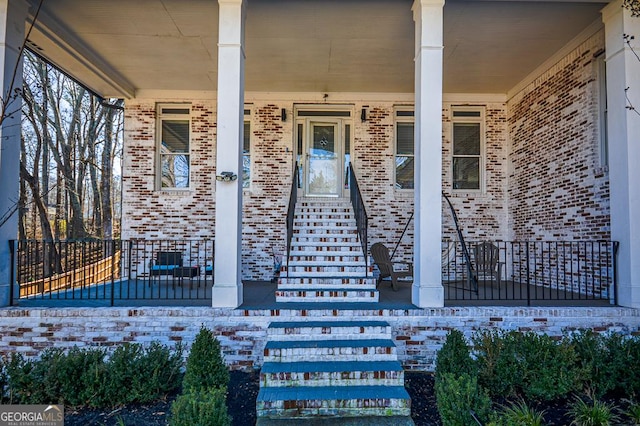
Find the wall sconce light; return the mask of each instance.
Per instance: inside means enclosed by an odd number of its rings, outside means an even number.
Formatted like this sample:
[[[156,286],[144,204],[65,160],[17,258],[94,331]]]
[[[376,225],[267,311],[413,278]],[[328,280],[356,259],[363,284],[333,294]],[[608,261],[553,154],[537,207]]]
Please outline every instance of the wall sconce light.
[[[366,109],[364,108],[362,108],[361,113],[361,120],[362,122],[366,122],[367,120],[367,116]]]
[[[284,108],[282,108],[281,111],[281,121],[284,122],[286,121],[287,117],[286,109]]]
[[[221,174],[216,176],[216,180],[219,181],[229,182],[237,180],[237,176],[235,173],[231,172],[221,172]]]

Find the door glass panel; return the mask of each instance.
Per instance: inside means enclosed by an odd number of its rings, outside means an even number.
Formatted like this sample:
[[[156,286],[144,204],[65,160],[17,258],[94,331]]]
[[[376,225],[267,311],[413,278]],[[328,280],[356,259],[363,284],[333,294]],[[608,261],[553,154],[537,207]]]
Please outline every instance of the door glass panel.
[[[308,173],[308,193],[314,195],[337,195],[339,186],[339,159],[336,140],[337,125],[333,124],[314,124],[312,127],[312,132],[309,150]]]

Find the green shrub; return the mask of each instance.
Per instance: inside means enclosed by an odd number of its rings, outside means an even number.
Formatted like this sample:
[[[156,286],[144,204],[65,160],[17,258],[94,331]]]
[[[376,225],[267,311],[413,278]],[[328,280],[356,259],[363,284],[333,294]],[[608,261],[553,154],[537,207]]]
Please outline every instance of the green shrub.
[[[577,397],[571,405],[569,413],[572,419],[571,425],[580,426],[601,426],[620,425],[620,418],[615,412],[612,406],[596,399],[587,402],[581,398]]]
[[[191,348],[187,361],[185,374],[183,382],[183,387],[184,391],[214,388],[227,388],[229,381],[229,372],[222,357],[220,342],[213,335],[209,329],[202,327],[199,332]]]
[[[227,412],[226,401],[226,390],[213,388],[208,390],[202,389],[197,391],[192,389],[181,395],[173,402],[171,409],[170,426],[227,426],[231,424],[231,420]]]
[[[629,401],[629,406],[625,413],[629,419],[632,425],[640,425],[640,404],[632,401]]]
[[[448,334],[445,342],[439,351],[436,359],[435,380],[439,381],[440,377],[445,374],[452,374],[457,377],[466,374],[473,376],[477,375],[474,363],[470,355],[470,350],[462,333],[457,330],[451,330]]]
[[[610,374],[615,375],[618,385],[617,390],[622,392],[625,396],[630,397],[640,395],[640,368],[630,368],[630,366],[636,366],[640,365],[640,336],[622,336],[617,334],[611,336],[607,343],[611,358],[611,369]]]
[[[448,426],[466,426],[476,424],[471,414],[473,411],[480,421],[486,421],[489,416],[491,405],[491,401],[485,390],[478,385],[477,378],[473,377],[468,374],[463,374],[459,376],[449,373],[442,374],[435,386],[438,412],[439,412],[443,423]]]
[[[493,397],[506,397],[523,396],[528,400],[550,400],[567,395],[581,384],[582,372],[576,366],[577,355],[568,340],[556,341],[545,334],[512,332],[481,332],[473,336],[477,357],[479,383],[491,392]]]
[[[51,399],[59,398],[59,402],[73,407],[84,406],[100,407],[110,402],[104,395],[104,384],[107,378],[108,368],[105,361],[106,351],[101,348],[89,348],[81,349],[74,347],[65,354],[62,350],[51,351],[55,357],[55,361],[44,354],[40,359],[38,364],[48,370],[49,376],[48,380],[51,387],[47,389],[47,396]]]
[[[5,364],[6,359],[5,356],[0,355],[0,404],[4,404],[8,402],[6,392],[8,388],[8,377]]]
[[[616,377],[611,375],[610,362],[605,337],[590,330],[583,330],[574,334],[569,338],[574,347],[577,356],[576,363],[577,368],[581,370],[583,377],[583,387],[589,390],[599,397],[615,388],[616,384]]]
[[[524,400],[521,400],[503,408],[499,413],[495,414],[496,419],[489,423],[488,426],[544,426],[544,411],[540,412],[528,406]]]
[[[182,365],[182,349],[180,345],[173,353],[168,348],[154,341],[150,346],[145,348],[137,344],[125,344],[118,347],[111,355],[109,361],[109,378],[106,384],[106,393],[110,401],[114,401],[118,404],[124,404],[134,402],[146,403],[157,399],[178,388],[180,384],[180,369]]]
[[[100,348],[70,349],[67,353],[58,348],[44,350],[39,360],[27,360],[19,354],[13,354],[6,364],[8,391],[9,402],[24,404],[42,404],[59,403],[74,407],[86,406],[95,407],[110,407],[133,402],[146,403],[158,399],[180,386],[180,369],[182,365],[182,352],[180,346],[173,354],[168,348],[154,342],[146,349],[138,344],[126,344],[118,347],[107,360],[105,349]]]
[[[477,332],[472,338],[475,352],[478,371],[478,382],[494,397],[502,397],[507,398],[516,396],[517,390],[521,388],[523,383],[523,375],[518,373],[522,370],[518,346],[518,334],[495,330]]]

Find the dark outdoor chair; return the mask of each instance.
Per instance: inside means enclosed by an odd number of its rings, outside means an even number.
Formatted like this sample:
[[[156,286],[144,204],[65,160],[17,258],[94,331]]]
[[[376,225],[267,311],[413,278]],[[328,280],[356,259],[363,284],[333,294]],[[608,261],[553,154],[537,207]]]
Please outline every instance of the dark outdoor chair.
[[[151,264],[150,269],[150,277],[165,275],[169,275],[174,276],[174,271],[178,268],[182,268],[183,264],[182,253],[180,252],[165,252],[161,251],[157,253],[156,258]]]
[[[412,263],[399,261],[392,261],[387,247],[381,243],[376,243],[371,246],[371,254],[376,265],[380,272],[377,282],[378,287],[385,278],[390,278],[391,284],[394,291],[398,291],[398,279],[409,277],[413,277],[413,268]]]
[[[494,244],[490,242],[482,242],[473,246],[473,250],[474,264],[478,279],[488,279],[495,280],[499,288],[501,282],[502,269],[505,263],[499,261],[499,248]]]

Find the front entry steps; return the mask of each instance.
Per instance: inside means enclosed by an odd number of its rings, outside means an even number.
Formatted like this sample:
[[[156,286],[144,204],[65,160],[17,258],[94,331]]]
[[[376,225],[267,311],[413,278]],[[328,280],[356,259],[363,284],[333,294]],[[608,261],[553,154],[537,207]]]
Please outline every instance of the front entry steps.
[[[354,320],[335,319],[319,320],[306,317],[292,317],[290,321],[272,322],[269,327],[260,379],[260,390],[257,402],[258,425],[413,425],[410,415],[410,399],[404,387],[404,372],[398,359],[389,324],[382,320]],[[326,302],[340,302],[341,307],[346,303],[353,309],[358,309],[359,304],[377,302],[378,296],[375,280],[367,268],[348,200],[312,201],[303,199],[297,205],[294,233],[288,266],[283,268],[276,295],[277,301],[285,305],[289,303],[307,303],[311,310],[316,302],[326,310]]]

